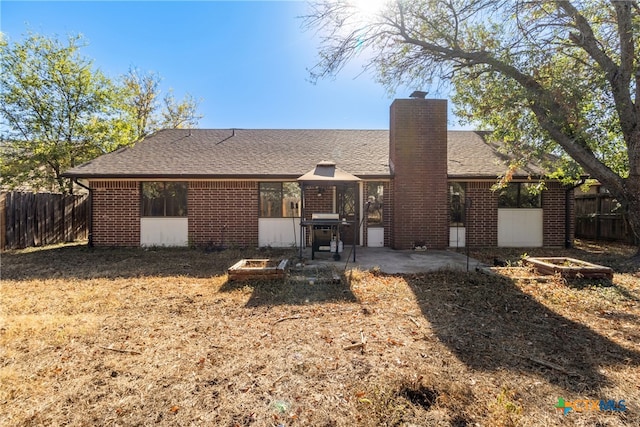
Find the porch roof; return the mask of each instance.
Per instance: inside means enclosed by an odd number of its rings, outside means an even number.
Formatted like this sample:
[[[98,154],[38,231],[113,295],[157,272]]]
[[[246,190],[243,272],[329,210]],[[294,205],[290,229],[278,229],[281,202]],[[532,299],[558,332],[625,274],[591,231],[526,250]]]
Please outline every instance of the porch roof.
[[[318,163],[315,168],[298,178],[297,180],[303,184],[318,185],[324,184],[327,185],[360,181],[361,179],[337,167],[336,164],[330,161],[323,161]]]

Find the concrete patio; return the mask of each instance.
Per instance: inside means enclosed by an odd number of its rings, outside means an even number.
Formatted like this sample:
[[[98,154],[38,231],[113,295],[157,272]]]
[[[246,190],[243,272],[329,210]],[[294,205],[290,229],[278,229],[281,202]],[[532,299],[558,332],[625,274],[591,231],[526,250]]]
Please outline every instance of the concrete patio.
[[[433,271],[441,269],[453,269],[474,271],[478,268],[488,267],[476,259],[468,258],[464,253],[446,250],[428,250],[424,251],[404,250],[395,250],[387,248],[356,247],[356,260],[354,263],[351,247],[347,246],[341,256],[340,260],[334,261],[332,253],[323,252],[315,254],[315,259],[311,261],[311,252],[309,248],[303,251],[303,255],[306,259],[307,265],[330,266],[335,269],[340,270],[356,268],[367,270],[378,268],[383,272],[388,274],[405,273],[416,273]]]

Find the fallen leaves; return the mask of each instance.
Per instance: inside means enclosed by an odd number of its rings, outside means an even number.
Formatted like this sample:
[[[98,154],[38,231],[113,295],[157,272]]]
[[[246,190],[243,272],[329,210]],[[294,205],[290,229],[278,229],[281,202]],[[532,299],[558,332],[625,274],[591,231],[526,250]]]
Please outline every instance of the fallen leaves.
[[[623,395],[634,401],[640,400],[640,369],[622,350],[638,347],[637,321],[640,317],[640,284],[632,275],[616,275],[616,287],[575,288],[561,283],[496,278],[447,272],[408,276],[361,273],[349,286],[305,286],[254,284],[240,288],[225,288],[224,280],[217,277],[211,264],[222,262],[211,255],[194,251],[153,253],[148,261],[142,255],[132,264],[115,250],[106,253],[136,270],[119,269],[120,278],[92,276],[91,280],[80,279],[89,274],[76,271],[74,280],[2,281],[2,308],[8,307],[0,335],[6,362],[0,368],[0,409],[16,425],[95,424],[96,418],[112,424],[143,425],[158,423],[181,425],[356,425],[370,427],[381,425],[499,425],[487,410],[505,386],[523,398],[522,425],[555,424],[548,400],[593,379],[607,383],[607,393]],[[607,352],[593,351],[588,355],[594,366],[605,368],[585,380],[571,377],[581,356],[559,346],[557,356],[544,346],[584,342],[605,344]],[[201,266],[196,277],[166,275],[167,265],[183,265],[187,256],[194,272]],[[438,390],[438,399],[420,404],[421,394],[402,393],[406,390]],[[141,275],[147,261],[152,272],[159,261],[165,267],[161,275]],[[65,325],[64,335],[52,345],[46,337]],[[75,322],[48,321],[73,312]],[[19,327],[32,312],[38,312],[27,328]],[[630,412],[624,422],[639,424],[637,414]],[[81,328],[83,319],[91,318],[95,328]],[[617,418],[603,421],[616,427]],[[78,307],[64,301],[83,301]],[[58,259],[50,268],[66,264]]]

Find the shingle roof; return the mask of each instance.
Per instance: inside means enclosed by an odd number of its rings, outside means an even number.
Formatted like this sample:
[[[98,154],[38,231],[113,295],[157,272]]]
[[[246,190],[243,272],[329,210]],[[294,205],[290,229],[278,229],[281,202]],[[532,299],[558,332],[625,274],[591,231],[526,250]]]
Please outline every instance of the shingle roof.
[[[332,161],[343,170],[359,177],[390,177],[389,162],[389,130],[304,130],[192,129],[170,129],[157,132],[131,147],[121,149],[104,155],[67,171],[64,176],[79,178],[255,178],[296,178],[312,169],[319,161]],[[448,171],[450,176],[495,177],[504,173],[505,167],[495,147],[485,142],[482,133],[470,131],[448,131]],[[530,172],[536,175],[541,170],[533,168]]]
[[[499,151],[499,145],[486,141],[487,132],[465,131],[448,131],[448,177],[495,177],[503,175],[507,168],[509,157]],[[517,170],[513,176],[540,176],[546,174],[540,166],[530,163],[525,168]]]

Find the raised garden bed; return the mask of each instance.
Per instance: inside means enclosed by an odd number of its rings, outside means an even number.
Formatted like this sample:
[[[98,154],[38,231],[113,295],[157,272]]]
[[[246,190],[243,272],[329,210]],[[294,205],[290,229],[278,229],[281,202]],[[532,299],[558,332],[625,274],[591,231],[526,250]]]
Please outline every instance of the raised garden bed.
[[[532,265],[539,274],[548,275],[554,275],[559,273],[562,277],[569,278],[574,278],[578,277],[585,278],[592,278],[613,279],[613,271],[611,268],[568,257],[528,257],[523,260],[525,265]]]
[[[242,259],[228,269],[228,281],[241,280],[264,279],[281,279],[285,277],[288,260],[256,259]]]

